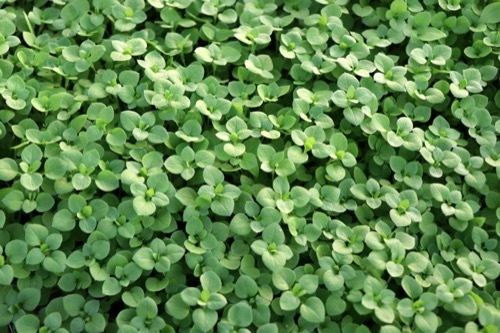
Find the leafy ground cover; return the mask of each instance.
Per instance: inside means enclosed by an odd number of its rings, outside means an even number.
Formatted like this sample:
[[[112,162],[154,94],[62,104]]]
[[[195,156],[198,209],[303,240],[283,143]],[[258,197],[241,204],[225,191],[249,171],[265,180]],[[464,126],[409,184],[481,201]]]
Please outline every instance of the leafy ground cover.
[[[495,333],[500,327],[499,257],[500,215],[500,98],[498,69],[500,61],[500,1],[447,0],[275,0],[53,0],[0,0],[0,328],[7,332],[122,332],[249,332],[266,333],[299,332],[400,332]]]

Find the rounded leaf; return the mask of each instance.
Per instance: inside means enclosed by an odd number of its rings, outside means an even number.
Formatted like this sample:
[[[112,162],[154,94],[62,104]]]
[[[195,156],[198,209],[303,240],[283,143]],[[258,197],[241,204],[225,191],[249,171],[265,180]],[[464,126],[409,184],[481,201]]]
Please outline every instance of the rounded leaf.
[[[15,178],[18,174],[18,168],[17,164],[13,159],[9,158],[3,158],[1,159],[0,160],[0,180],[3,181],[10,181]]]
[[[231,307],[228,312],[228,320],[234,325],[240,327],[247,327],[252,323],[253,319],[253,314],[252,309],[249,304],[245,301],[236,304]]]
[[[197,328],[203,332],[208,332],[214,327],[217,322],[218,317],[217,312],[213,310],[203,309],[198,308],[193,312],[192,316],[194,324]]]
[[[322,323],[325,319],[325,308],[323,302],[317,297],[309,297],[300,307],[300,313],[302,318],[307,321],[313,323]]]

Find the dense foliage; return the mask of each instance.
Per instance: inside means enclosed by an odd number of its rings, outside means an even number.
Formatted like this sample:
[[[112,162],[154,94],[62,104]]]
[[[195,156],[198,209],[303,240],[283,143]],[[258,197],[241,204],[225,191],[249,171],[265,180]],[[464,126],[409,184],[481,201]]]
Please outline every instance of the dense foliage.
[[[500,2],[479,0],[274,0],[0,0],[0,329],[18,333],[45,332],[180,332],[348,332],[495,333],[500,329],[499,253],[500,219],[500,98],[498,69],[500,62]]]

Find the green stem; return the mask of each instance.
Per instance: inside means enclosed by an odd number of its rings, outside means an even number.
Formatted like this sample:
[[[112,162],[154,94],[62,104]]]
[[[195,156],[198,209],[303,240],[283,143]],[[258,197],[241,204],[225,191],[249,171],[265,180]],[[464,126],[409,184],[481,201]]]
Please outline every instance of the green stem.
[[[281,33],[280,31],[276,31],[276,36],[275,51],[278,52],[279,52],[280,43],[281,37]]]
[[[432,68],[432,72],[434,73],[438,73],[449,74],[449,71],[448,70],[444,70]]]
[[[184,67],[185,65],[186,67],[185,56],[183,52],[181,52],[180,55],[181,61]]]
[[[23,13],[23,14],[29,30],[30,30],[31,34],[35,35],[33,28],[29,19],[28,16],[24,10]]]
[[[157,44],[157,43],[154,42],[149,40],[146,40],[146,43],[152,46],[157,50],[162,53],[166,55],[168,55],[168,53],[161,49]]]
[[[41,35],[44,29],[44,24],[40,24],[38,27],[38,35]]]
[[[196,16],[191,13],[188,12],[187,14],[194,20],[198,22],[204,23],[208,23],[208,21],[200,18]]]
[[[27,141],[25,141],[15,146],[11,147],[11,149],[16,150],[25,146],[29,144],[31,142]]]

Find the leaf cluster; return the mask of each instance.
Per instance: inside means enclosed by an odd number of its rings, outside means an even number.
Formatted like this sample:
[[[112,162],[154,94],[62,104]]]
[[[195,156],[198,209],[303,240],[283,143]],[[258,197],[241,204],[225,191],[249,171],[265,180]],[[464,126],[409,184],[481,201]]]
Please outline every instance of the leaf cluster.
[[[425,333],[496,332],[500,326],[499,256],[500,218],[500,100],[498,69],[500,65],[500,2],[457,0],[330,1],[324,0],[47,0],[25,1],[0,0],[0,329],[21,332],[119,332],[239,333],[316,332],[420,332]]]

